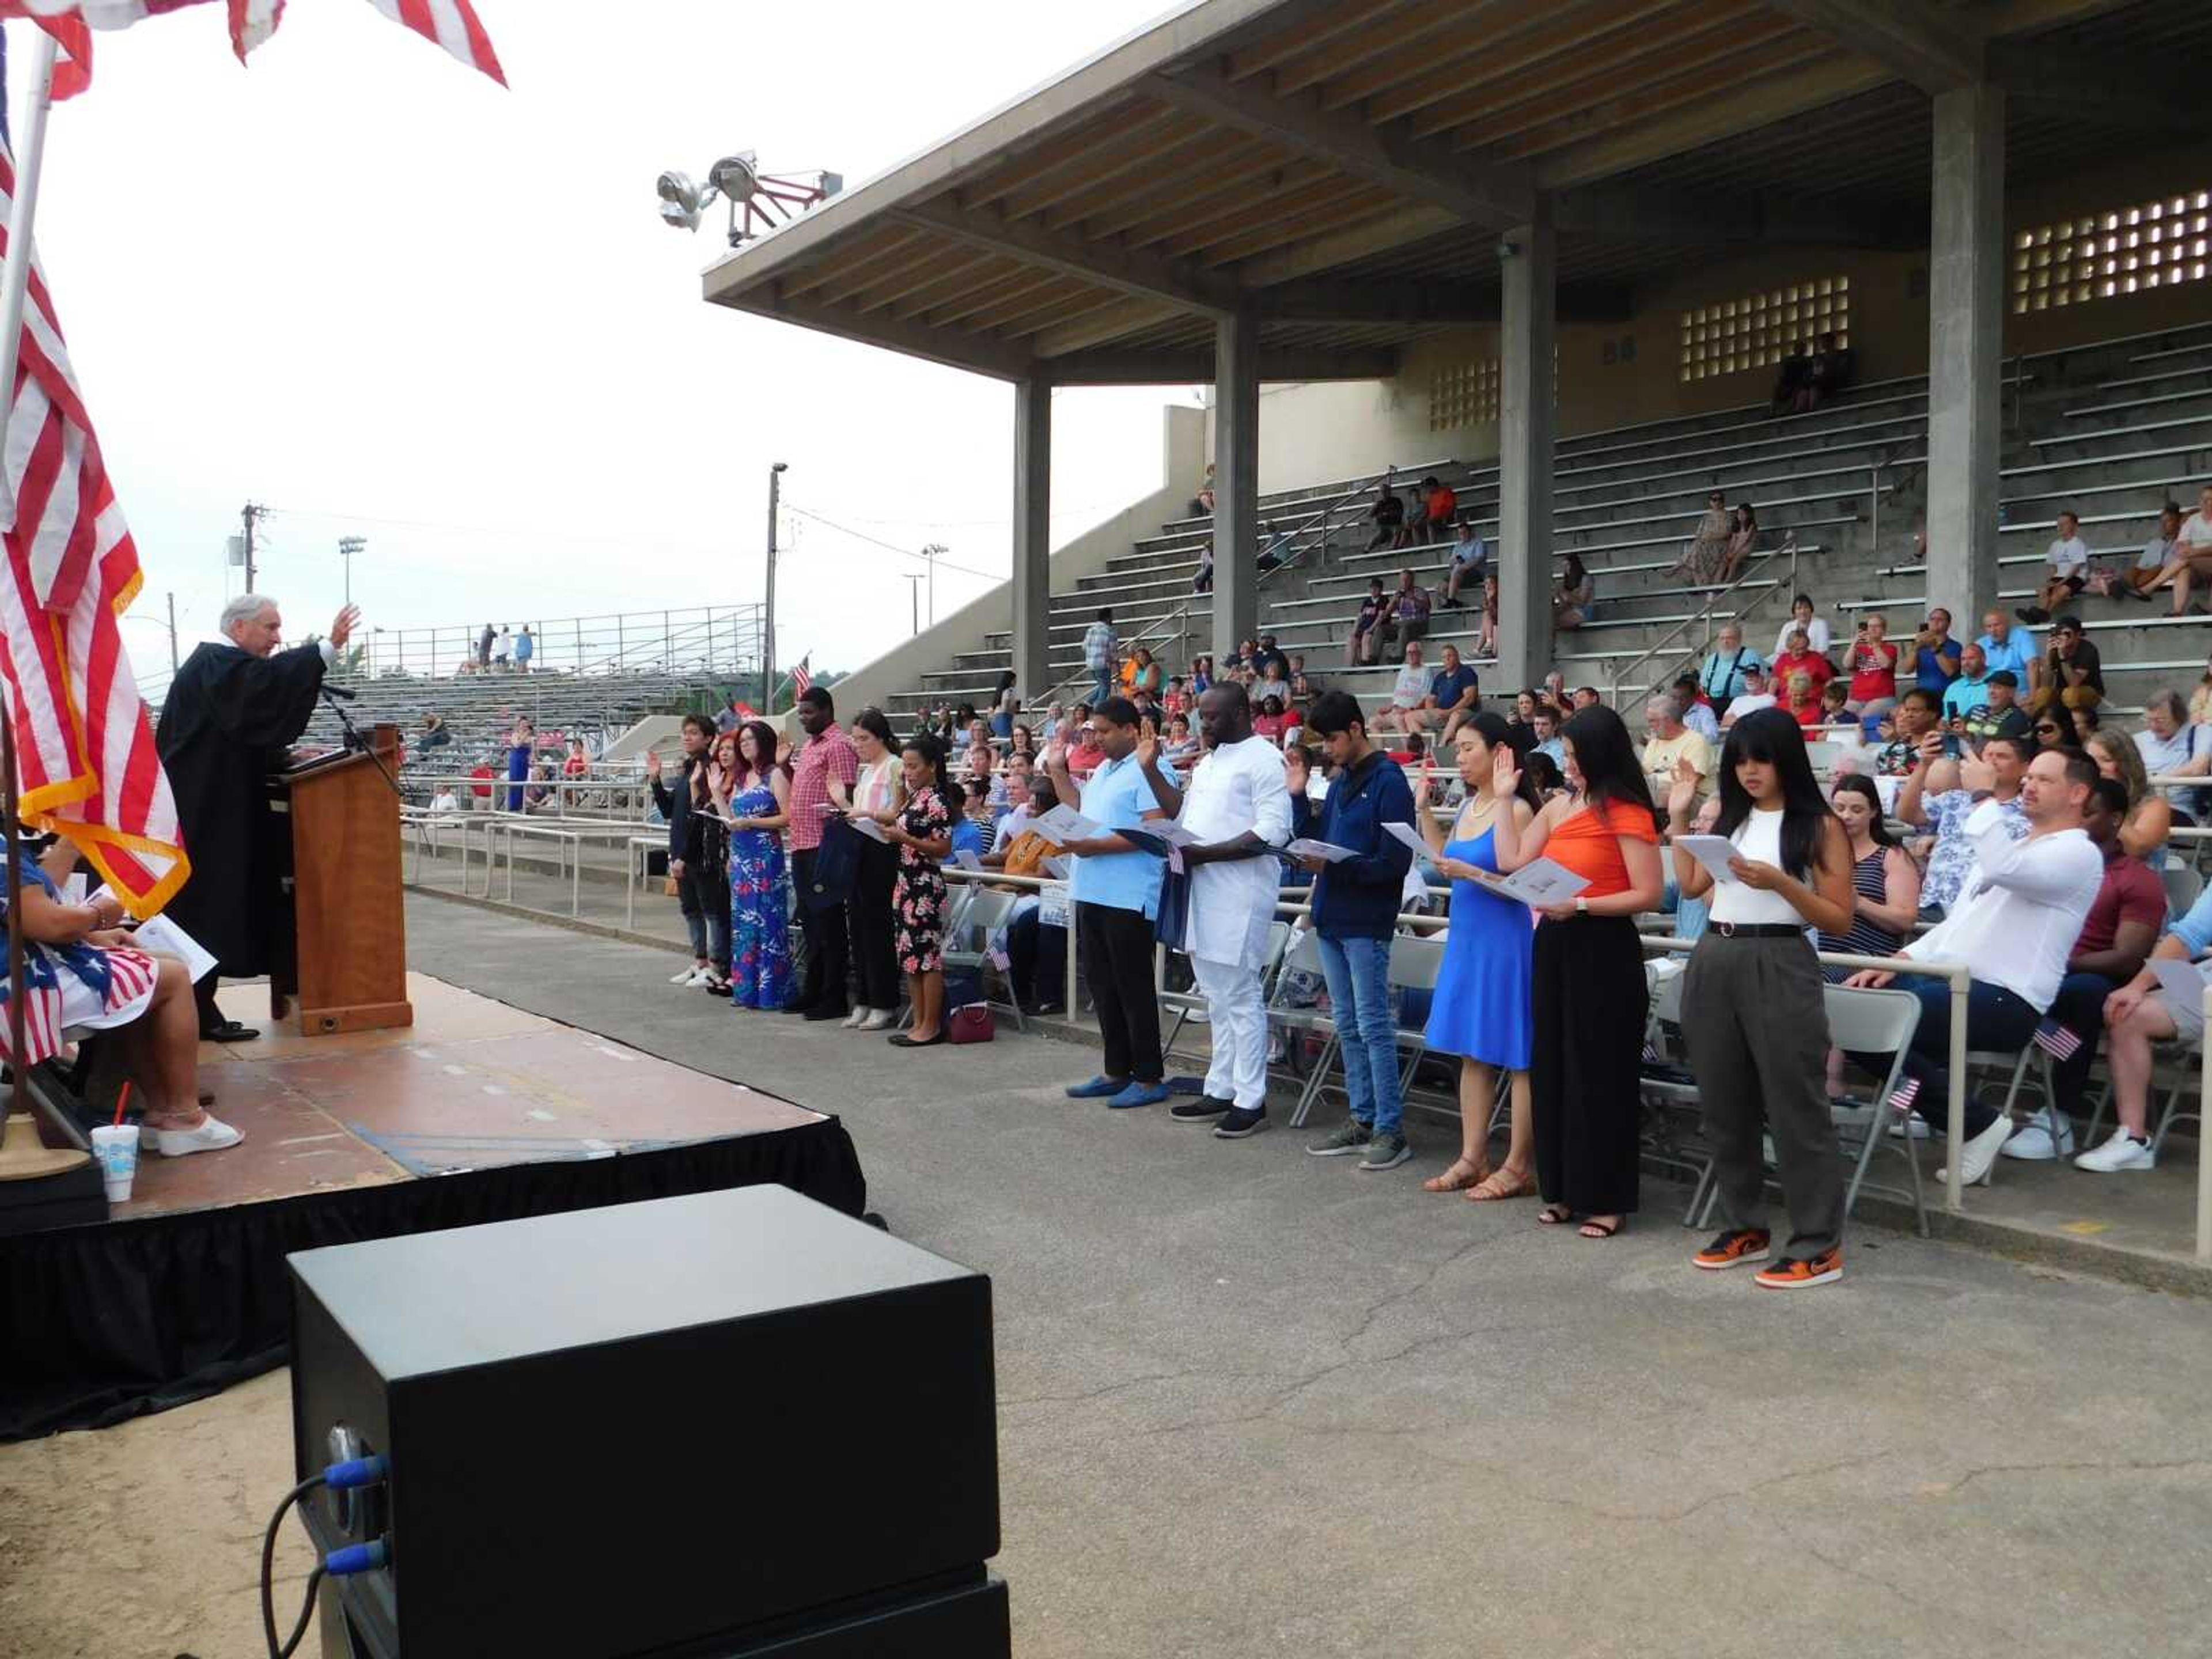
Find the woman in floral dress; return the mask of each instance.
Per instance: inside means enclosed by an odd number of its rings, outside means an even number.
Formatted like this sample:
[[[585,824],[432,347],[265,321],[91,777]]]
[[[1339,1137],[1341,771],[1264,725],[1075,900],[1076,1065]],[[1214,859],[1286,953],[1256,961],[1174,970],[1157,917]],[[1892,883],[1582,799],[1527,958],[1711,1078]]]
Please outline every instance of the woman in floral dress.
[[[787,1000],[790,964],[787,940],[788,890],[782,835],[789,822],[789,772],[776,762],[776,734],[767,723],[755,720],[718,740],[718,750],[735,748],[718,770],[723,811],[729,820],[729,864],[732,911],[730,984],[732,1007],[776,1010]]]
[[[941,945],[947,892],[939,864],[950,852],[951,785],[940,743],[923,734],[908,739],[900,754],[908,797],[896,819],[884,827],[885,836],[898,848],[899,871],[894,897],[896,923],[895,946],[901,969],[908,975],[914,1019],[912,1030],[890,1036],[892,1045],[908,1048],[945,1042]]]

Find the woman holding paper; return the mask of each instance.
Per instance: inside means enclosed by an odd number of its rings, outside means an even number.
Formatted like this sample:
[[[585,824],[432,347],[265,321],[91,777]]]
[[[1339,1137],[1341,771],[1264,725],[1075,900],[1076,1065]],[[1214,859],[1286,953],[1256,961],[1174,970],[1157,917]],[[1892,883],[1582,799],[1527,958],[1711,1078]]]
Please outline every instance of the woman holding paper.
[[[894,1034],[888,1041],[904,1048],[945,1042],[941,945],[946,890],[939,864],[949,854],[952,789],[942,747],[935,739],[919,735],[908,740],[900,755],[906,804],[884,832],[896,850],[896,947],[900,967],[908,977],[915,1023],[910,1031]]]
[[[1719,768],[1721,810],[1715,833],[1733,848],[1717,881],[1710,849],[1686,846],[1698,780],[1677,775],[1668,794],[1677,878],[1686,896],[1711,896],[1711,924],[1692,953],[1683,988],[1683,1033],[1699,1089],[1724,1230],[1692,1259],[1699,1268],[1720,1270],[1768,1259],[1771,1237],[1766,1224],[1762,1127],[1771,1131],[1791,1232],[1783,1255],[1755,1276],[1764,1288],[1807,1288],[1839,1278],[1844,1176],[1825,1085],[1828,1032],[1820,969],[1807,928],[1846,934],[1854,915],[1852,840],[1820,789],[1797,723],[1779,710],[1759,710],[1739,720],[1728,735]]]
[[[1425,1034],[1430,1049],[1462,1056],[1458,1090],[1462,1130],[1462,1154],[1443,1174],[1424,1182],[1426,1191],[1462,1191],[1474,1202],[1522,1197],[1535,1192],[1531,1107],[1528,1076],[1531,1036],[1530,975],[1533,921],[1525,905],[1492,892],[1485,884],[1498,872],[1496,821],[1503,813],[1523,833],[1541,808],[1531,779],[1524,773],[1511,795],[1495,792],[1495,752],[1510,753],[1508,723],[1496,713],[1482,710],[1462,724],[1455,735],[1455,760],[1467,794],[1448,836],[1429,805],[1431,766],[1425,765],[1421,779],[1419,824],[1434,864],[1452,882],[1449,933]],[[1498,1077],[1511,1076],[1511,1129],[1505,1161],[1494,1170],[1489,1166],[1488,1145]]]
[[[1494,823],[1498,869],[1508,874],[1546,856],[1590,884],[1572,899],[1544,909],[1532,949],[1531,1118],[1544,1224],[1558,1225],[1582,1214],[1584,1238],[1610,1239],[1638,1204],[1640,1057],[1648,991],[1634,916],[1659,906],[1663,894],[1655,811],[1637,753],[1617,713],[1598,704],[1577,712],[1561,732],[1571,794],[1551,802],[1523,830],[1511,813],[1498,813]],[[1501,799],[1518,793],[1522,772],[1510,748],[1493,748],[1492,793]]]

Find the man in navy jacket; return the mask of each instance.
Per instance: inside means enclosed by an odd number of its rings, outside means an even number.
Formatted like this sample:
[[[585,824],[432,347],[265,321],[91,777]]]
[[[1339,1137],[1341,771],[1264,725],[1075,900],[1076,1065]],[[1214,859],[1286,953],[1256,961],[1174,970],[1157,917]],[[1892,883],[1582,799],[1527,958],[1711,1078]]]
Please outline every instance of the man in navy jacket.
[[[1413,797],[1403,769],[1370,742],[1360,704],[1348,693],[1331,690],[1316,702],[1307,723],[1334,773],[1314,838],[1352,854],[1333,860],[1312,854],[1299,861],[1315,874],[1311,916],[1340,1038],[1351,1117],[1335,1133],[1307,1149],[1316,1157],[1362,1154],[1361,1170],[1388,1170],[1405,1163],[1410,1155],[1402,1131],[1403,1108],[1389,974],[1395,921],[1412,854],[1409,847],[1384,831],[1386,823],[1414,823]]]

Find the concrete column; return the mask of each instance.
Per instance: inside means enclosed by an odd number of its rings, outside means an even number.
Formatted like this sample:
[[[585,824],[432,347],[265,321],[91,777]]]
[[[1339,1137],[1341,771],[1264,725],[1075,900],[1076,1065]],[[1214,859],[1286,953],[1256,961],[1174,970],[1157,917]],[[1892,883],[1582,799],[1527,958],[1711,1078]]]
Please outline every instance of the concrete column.
[[[1556,241],[1550,198],[1540,195],[1533,222],[1505,232],[1501,240],[1511,251],[1502,255],[1502,325],[1500,343],[1500,526],[1497,564],[1500,573],[1499,659],[1485,696],[1505,696],[1540,683],[1551,666],[1553,644],[1550,597],[1554,580],[1552,542],[1555,427]]]
[[[1218,664],[1257,631],[1258,322],[1251,310],[1243,309],[1217,325],[1215,362],[1215,491],[1212,653]]]
[[[1042,698],[1056,680],[1049,662],[1050,564],[1049,506],[1052,447],[1051,386],[1042,378],[1032,377],[1015,383],[1015,440],[1013,458],[1012,659],[1018,691],[1025,702]]]
[[[1996,599],[2002,332],[2006,252],[2003,221],[2005,93],[1997,86],[1977,85],[1937,94],[1934,100],[1933,189],[1929,276],[1929,409],[1927,489],[1927,603],[1949,607],[1960,637],[1979,634],[1979,617]]]

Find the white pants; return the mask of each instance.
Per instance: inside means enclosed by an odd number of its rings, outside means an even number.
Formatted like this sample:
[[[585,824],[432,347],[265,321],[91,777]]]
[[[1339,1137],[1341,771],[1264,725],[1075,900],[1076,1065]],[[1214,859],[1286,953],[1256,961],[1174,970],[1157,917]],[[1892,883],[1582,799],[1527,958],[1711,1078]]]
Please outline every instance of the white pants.
[[[1207,1002],[1212,1056],[1205,1084],[1206,1095],[1218,1100],[1228,1100],[1239,1109],[1264,1111],[1267,1091],[1267,1023],[1261,975],[1255,967],[1192,958],[1197,985]]]

